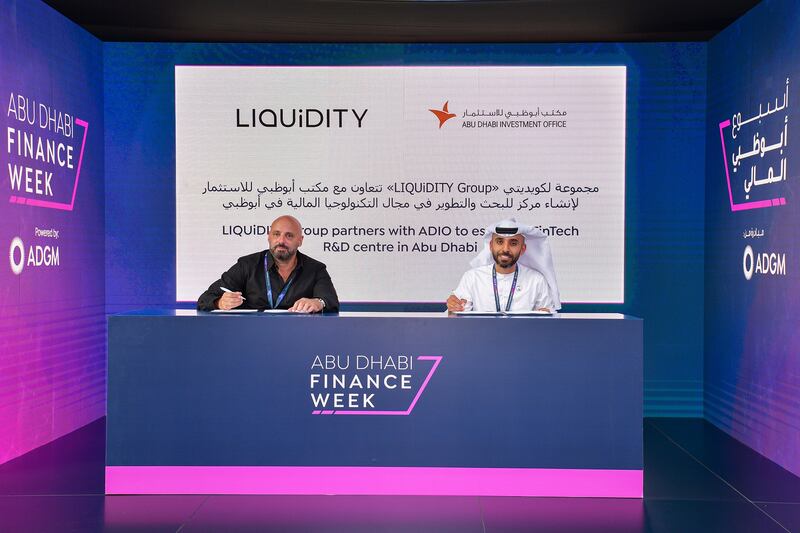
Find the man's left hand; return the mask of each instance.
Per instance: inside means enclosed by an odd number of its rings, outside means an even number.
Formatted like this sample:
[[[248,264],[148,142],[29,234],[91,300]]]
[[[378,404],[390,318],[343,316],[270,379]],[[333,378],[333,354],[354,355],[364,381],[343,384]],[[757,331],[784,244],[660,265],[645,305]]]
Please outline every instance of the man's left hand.
[[[323,308],[321,301],[319,299],[309,298],[302,298],[297,300],[293,306],[289,310],[290,312],[305,313],[314,313],[321,312]]]

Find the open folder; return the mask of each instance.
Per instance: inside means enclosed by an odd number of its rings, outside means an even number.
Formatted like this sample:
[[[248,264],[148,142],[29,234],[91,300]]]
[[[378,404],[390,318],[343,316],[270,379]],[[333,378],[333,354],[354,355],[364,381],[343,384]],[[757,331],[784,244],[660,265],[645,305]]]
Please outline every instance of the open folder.
[[[529,311],[462,311],[454,312],[454,314],[459,315],[486,316],[552,316],[554,313],[548,311],[534,310]]]
[[[291,311],[284,309],[247,309],[233,308],[235,309],[225,310],[216,309],[211,311],[213,313],[228,313],[232,314],[243,313],[256,313],[258,312],[270,314],[286,314],[290,313],[295,314],[303,314],[301,313],[295,313]]]

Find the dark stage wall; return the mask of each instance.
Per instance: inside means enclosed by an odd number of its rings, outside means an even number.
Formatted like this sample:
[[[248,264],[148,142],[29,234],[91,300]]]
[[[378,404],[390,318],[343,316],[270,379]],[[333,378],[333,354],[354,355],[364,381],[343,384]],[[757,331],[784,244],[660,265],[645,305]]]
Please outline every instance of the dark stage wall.
[[[152,305],[171,306],[175,305],[175,160],[174,65],[626,65],[628,76],[627,95],[625,301],[623,305],[568,306],[565,311],[620,311],[645,318],[645,414],[652,416],[702,416],[704,211],[706,43],[522,45],[293,45],[108,43],[104,44],[106,136],[107,301],[109,313]]]

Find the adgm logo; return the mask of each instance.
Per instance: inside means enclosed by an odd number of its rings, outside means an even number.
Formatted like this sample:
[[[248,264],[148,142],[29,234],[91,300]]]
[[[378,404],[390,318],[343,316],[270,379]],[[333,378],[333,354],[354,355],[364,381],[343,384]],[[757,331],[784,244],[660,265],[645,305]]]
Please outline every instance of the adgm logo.
[[[37,245],[29,246],[26,257],[25,245],[20,237],[15,237],[12,241],[9,250],[9,261],[12,272],[16,275],[20,275],[25,266],[32,267],[56,267],[60,265],[60,251],[58,246],[44,245],[46,246]]]
[[[24,252],[24,245],[22,241],[19,237],[16,237],[12,240],[9,252],[9,259],[12,272],[16,275],[19,275],[22,271],[24,267],[24,261],[25,257]]]
[[[756,253],[749,244],[744,250],[742,263],[743,273],[746,280],[751,280],[754,274],[774,276],[786,276],[786,260],[785,253],[767,252]]]

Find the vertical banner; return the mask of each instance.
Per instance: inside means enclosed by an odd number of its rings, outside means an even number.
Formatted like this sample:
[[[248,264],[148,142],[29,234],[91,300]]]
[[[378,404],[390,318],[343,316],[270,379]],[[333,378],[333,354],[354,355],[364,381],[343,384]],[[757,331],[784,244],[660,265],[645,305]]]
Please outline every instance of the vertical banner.
[[[102,68],[102,43],[42,3],[10,1],[0,1],[0,94],[2,104],[0,148],[0,240],[4,253],[0,276],[0,464],[101,417],[105,411],[105,315]]]
[[[795,474],[800,474],[800,394],[800,330],[797,326],[800,309],[800,259],[798,185],[800,158],[799,123],[800,85],[800,30],[796,24],[800,11],[798,3],[780,0],[761,3],[709,43],[709,89],[706,203],[706,289],[704,393],[706,397],[705,414],[712,422]]]

